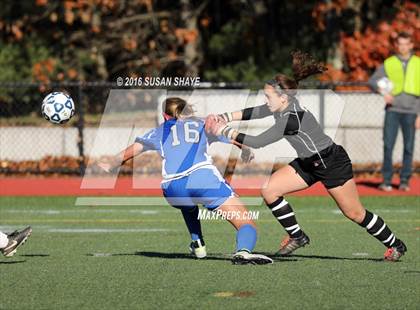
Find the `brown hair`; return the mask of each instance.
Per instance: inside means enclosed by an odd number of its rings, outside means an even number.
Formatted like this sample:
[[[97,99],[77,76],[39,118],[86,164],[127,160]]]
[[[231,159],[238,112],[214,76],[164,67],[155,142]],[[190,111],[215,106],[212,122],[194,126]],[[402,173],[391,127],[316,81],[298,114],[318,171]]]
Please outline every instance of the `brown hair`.
[[[279,74],[274,77],[274,81],[281,89],[286,90],[292,90],[286,93],[292,96],[296,94],[296,90],[298,86],[299,81],[304,79],[310,76],[315,74],[322,73],[328,69],[321,63],[316,61],[310,54],[298,50],[291,53],[292,58],[292,62],[293,78],[288,77],[288,76],[283,74]],[[266,84],[273,85],[271,81]]]
[[[395,41],[395,42],[399,41],[397,40],[401,38],[404,39],[409,39],[412,43],[412,37],[409,33],[405,32],[402,32],[398,33],[396,38]]]
[[[162,104],[162,111],[166,114],[172,117],[178,118],[181,116],[188,116],[193,115],[194,111],[191,105],[189,104],[184,100],[178,97],[170,97],[165,100]]]

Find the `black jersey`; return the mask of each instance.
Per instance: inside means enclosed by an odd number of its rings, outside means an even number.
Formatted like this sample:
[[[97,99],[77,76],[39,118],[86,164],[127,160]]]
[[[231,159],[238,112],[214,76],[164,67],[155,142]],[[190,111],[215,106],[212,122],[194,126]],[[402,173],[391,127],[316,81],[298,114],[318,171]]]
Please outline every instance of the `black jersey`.
[[[273,115],[275,119],[275,124],[271,127],[257,136],[247,135],[242,133],[238,134],[236,141],[242,144],[255,148],[259,148],[275,142],[283,138],[285,138],[297,152],[299,158],[307,158],[316,155],[321,156],[320,152],[333,144],[332,139],[325,134],[318,122],[311,112],[301,107],[296,99],[289,99],[289,105],[283,112],[271,112],[267,105],[263,105],[251,108],[243,109],[242,120],[258,119]]]

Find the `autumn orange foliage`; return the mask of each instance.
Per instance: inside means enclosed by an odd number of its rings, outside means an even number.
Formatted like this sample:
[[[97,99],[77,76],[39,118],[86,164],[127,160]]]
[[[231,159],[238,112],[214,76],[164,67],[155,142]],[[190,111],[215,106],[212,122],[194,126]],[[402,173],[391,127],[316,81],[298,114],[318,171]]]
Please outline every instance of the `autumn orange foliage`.
[[[43,83],[46,83],[50,81],[50,78],[54,71],[55,70],[56,62],[54,59],[51,58],[38,62],[34,64],[32,70],[32,74],[34,79]]]
[[[342,32],[340,36],[340,42],[339,46],[350,71],[349,73],[336,69],[331,65],[328,66],[328,71],[319,78],[324,81],[367,81],[370,75],[377,67],[383,63],[384,59],[391,55],[394,51],[393,43],[399,32],[406,32],[411,34],[415,43],[415,49],[418,50],[420,46],[420,21],[418,17],[420,14],[420,7],[412,1],[403,1],[397,8],[397,12],[392,20],[385,20],[374,26],[368,26],[362,31],[356,31],[352,34],[348,35]],[[318,30],[322,31],[326,29],[322,19],[322,11],[335,9],[337,12],[347,6],[347,1],[341,0],[339,1],[334,1],[329,5],[322,3],[315,8],[313,14]]]

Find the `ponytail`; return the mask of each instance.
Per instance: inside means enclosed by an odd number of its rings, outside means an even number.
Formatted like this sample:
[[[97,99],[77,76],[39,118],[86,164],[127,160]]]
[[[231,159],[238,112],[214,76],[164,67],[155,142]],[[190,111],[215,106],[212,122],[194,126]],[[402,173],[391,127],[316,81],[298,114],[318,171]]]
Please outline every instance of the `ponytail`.
[[[275,76],[273,80],[268,81],[266,84],[273,86],[275,88],[279,87],[282,92],[287,94],[291,96],[295,96],[297,91],[299,81],[300,81],[310,76],[315,74],[322,73],[328,69],[321,63],[317,62],[311,55],[298,50],[291,53],[292,61],[293,79],[283,74],[279,74]]]
[[[301,80],[302,80],[312,75],[322,73],[328,69],[321,63],[316,61],[310,54],[298,50],[291,53],[292,57],[292,64],[293,76],[297,84]]]

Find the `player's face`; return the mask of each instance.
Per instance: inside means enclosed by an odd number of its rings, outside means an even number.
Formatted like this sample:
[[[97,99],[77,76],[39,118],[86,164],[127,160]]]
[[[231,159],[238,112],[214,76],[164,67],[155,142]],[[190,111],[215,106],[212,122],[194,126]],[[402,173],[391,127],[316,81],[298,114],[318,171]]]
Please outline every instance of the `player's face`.
[[[409,54],[413,48],[413,44],[411,40],[407,38],[398,38],[396,45],[397,51],[400,55],[405,56]]]
[[[268,107],[271,112],[280,112],[284,110],[287,106],[288,104],[287,95],[283,94],[279,94],[271,85],[266,85],[264,88],[266,103]]]

